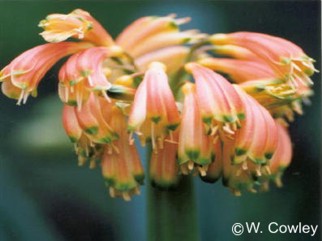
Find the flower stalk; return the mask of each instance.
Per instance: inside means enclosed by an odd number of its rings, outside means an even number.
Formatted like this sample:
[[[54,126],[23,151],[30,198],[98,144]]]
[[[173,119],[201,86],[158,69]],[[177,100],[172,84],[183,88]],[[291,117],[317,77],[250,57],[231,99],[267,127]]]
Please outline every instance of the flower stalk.
[[[147,192],[148,198],[148,233],[147,240],[152,241],[175,241],[179,240],[196,241],[200,240],[200,238],[197,220],[197,213],[195,195],[193,181],[191,176],[185,176],[180,181],[176,188],[169,190],[160,190],[149,185]]]

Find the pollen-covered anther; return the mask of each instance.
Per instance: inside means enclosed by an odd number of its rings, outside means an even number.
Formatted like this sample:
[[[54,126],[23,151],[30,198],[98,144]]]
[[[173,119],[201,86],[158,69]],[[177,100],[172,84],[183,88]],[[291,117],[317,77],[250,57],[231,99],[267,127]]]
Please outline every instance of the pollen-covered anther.
[[[86,161],[87,163],[87,158],[83,156],[79,155],[78,158],[78,166],[80,166],[80,167],[85,165]]]
[[[183,175],[187,175],[191,173],[195,176],[199,174],[199,175],[203,177],[206,176],[209,165],[201,165],[197,164],[190,160],[189,161],[185,163],[180,165],[180,171]]]
[[[202,166],[198,166],[197,168],[198,170],[200,175],[202,176],[206,176],[209,165],[206,165]]]
[[[237,189],[233,188],[230,188],[230,190],[233,194],[234,196],[239,197],[242,195],[241,191]]]
[[[95,169],[97,165],[96,160],[92,158],[91,159],[89,163],[89,168],[91,169]]]
[[[224,132],[225,132],[229,135],[234,135],[236,130],[237,130],[237,124],[235,123],[225,123],[222,128]]]
[[[140,189],[137,187],[132,190],[128,191],[120,191],[116,189],[113,187],[109,187],[108,191],[110,196],[110,197],[115,198],[119,197],[123,199],[123,200],[127,202],[132,200],[132,196],[135,195],[140,195]]]
[[[255,170],[256,177],[257,175],[258,177],[262,176],[262,172],[261,167],[260,165],[256,165]]]
[[[242,164],[242,170],[246,171],[247,169],[248,171],[248,166],[247,161],[244,161]]]

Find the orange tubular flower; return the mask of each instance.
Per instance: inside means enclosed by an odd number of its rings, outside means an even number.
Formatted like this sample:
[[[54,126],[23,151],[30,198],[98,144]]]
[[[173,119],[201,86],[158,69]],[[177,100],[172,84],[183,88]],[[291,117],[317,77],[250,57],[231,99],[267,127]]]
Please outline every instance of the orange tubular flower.
[[[61,42],[70,38],[74,38],[90,42],[97,45],[108,46],[115,44],[111,37],[101,25],[87,12],[80,9],[77,9],[72,12],[68,14],[51,14],[44,20],[39,23],[39,27],[41,27],[45,30],[40,34],[47,42]]]
[[[106,92],[111,86],[111,83],[107,80],[104,67],[104,61],[108,58],[119,56],[123,52],[117,47],[93,47],[73,55],[68,60],[61,69],[59,73],[59,94],[62,101],[72,105],[77,105],[80,109],[82,105],[87,100],[90,93],[95,92],[105,96],[108,99]]]
[[[185,96],[183,107],[182,118],[180,129],[178,149],[178,159],[182,173],[187,175],[189,171],[192,171],[196,167],[199,172],[201,176],[205,176],[208,167],[212,160],[211,158],[212,152],[212,140],[211,136],[207,135],[206,133],[197,101],[196,89],[194,84],[190,83],[186,83],[183,87],[183,92]]]
[[[49,69],[60,59],[66,56],[87,48],[91,46],[87,43],[77,43],[66,42],[60,43],[53,44],[51,43],[38,46],[24,52],[16,58],[0,72],[0,79],[2,83],[2,91],[8,98],[18,99],[18,104],[26,102],[29,95],[36,97],[37,95],[37,86]]]
[[[109,187],[109,192],[112,197],[116,197],[118,196],[123,197],[124,200],[128,201],[131,199],[131,195],[140,193],[139,189],[139,185],[143,183],[144,177],[144,173],[143,168],[138,155],[135,145],[130,145],[128,141],[129,137],[126,129],[127,125],[126,119],[122,112],[118,107],[114,106],[111,113],[113,117],[111,120],[111,125],[116,132],[118,133],[119,139],[115,141],[115,151],[111,151],[108,147],[105,147],[102,159],[102,172],[107,184]]]
[[[211,42],[216,45],[227,45],[225,44],[236,45],[248,49],[261,59],[263,60],[275,70],[278,76],[284,79],[296,88],[298,81],[311,85],[313,83],[309,77],[316,71],[313,65],[313,60],[306,55],[301,48],[291,42],[281,38],[259,33],[245,32],[234,32],[236,33],[224,34],[216,34],[210,37]]]
[[[137,132],[142,143],[145,144],[146,140],[151,139],[153,148],[156,152],[158,143],[161,148],[164,139],[167,135],[176,129],[180,121],[179,112],[178,112],[174,98],[168,83],[168,79],[164,71],[164,65],[154,61],[146,72],[143,80],[136,92],[129,117],[128,126],[129,132]]]
[[[207,68],[195,63],[190,63],[186,65],[186,69],[193,74],[196,84],[196,91],[202,118],[205,123],[213,128],[213,133],[217,131],[217,126],[229,135],[233,135],[234,133],[240,125],[240,120],[242,120],[244,116],[244,106],[238,94],[231,84],[223,77]]]

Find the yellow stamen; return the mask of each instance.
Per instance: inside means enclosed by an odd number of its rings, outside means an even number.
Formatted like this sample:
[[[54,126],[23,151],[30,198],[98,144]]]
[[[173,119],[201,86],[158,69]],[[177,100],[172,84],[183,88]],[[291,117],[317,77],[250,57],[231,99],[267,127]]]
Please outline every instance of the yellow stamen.
[[[243,170],[247,170],[248,168],[247,160],[246,162],[245,160],[242,164],[242,168]]]
[[[113,198],[117,197],[116,196],[116,193],[114,188],[113,187],[109,187],[109,195]]]
[[[131,197],[129,193],[127,192],[122,192],[122,198],[126,201],[130,201],[131,199]]]
[[[194,162],[190,160],[190,162],[189,160],[187,164],[188,170],[192,171],[194,167]]]
[[[89,168],[92,169],[96,168],[96,161],[92,159],[93,160],[90,160]]]

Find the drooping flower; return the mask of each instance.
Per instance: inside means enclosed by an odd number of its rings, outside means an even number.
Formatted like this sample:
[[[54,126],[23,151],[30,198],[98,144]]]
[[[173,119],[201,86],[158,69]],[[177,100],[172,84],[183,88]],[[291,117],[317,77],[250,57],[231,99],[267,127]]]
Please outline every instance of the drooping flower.
[[[289,117],[294,115],[293,112],[301,113],[301,101],[306,102],[313,92],[311,89],[312,82],[310,77],[316,70],[313,65],[314,60],[308,57],[301,48],[287,40],[281,38],[259,33],[245,32],[237,32],[228,34],[215,34],[208,39],[215,45],[215,51],[238,59],[239,60],[231,59],[220,61],[206,61],[206,65],[212,69],[222,71],[228,74],[237,82],[240,80],[244,81],[241,85],[247,92],[258,100],[262,104],[269,109],[272,115],[290,119]],[[251,61],[254,67],[252,72],[250,67],[245,73],[244,62],[240,61]],[[241,64],[238,68],[234,68],[231,63]],[[256,77],[256,79],[247,79],[247,77]]]
[[[277,122],[276,125],[278,129],[278,135],[277,146],[274,154],[270,162],[271,177],[278,187],[281,187],[282,185],[281,177],[286,168],[288,167],[291,162],[292,156],[292,145],[291,140],[286,128],[281,124]]]
[[[240,165],[233,165],[231,162],[231,156],[234,155],[234,140],[226,139],[223,148],[223,184],[230,189],[233,194],[240,197],[242,191],[245,190],[251,192],[256,192],[255,185],[257,185],[256,181],[257,177],[254,173],[254,170],[251,163],[247,164],[247,169],[244,171]]]
[[[214,52],[217,54],[226,56],[241,60],[255,61],[259,61],[261,59],[249,50],[245,48],[239,46],[227,44],[224,45],[214,45],[212,48],[213,52]],[[210,36],[210,41],[213,37],[214,36]]]
[[[16,58],[0,72],[0,79],[2,83],[2,91],[7,97],[19,100],[18,104],[26,102],[29,95],[36,97],[38,84],[52,66],[60,59],[66,56],[90,47],[91,45],[87,43],[80,43],[64,42],[62,43],[51,43],[38,46],[24,52]]]
[[[178,131],[175,131],[171,138],[170,136],[166,137],[164,142],[163,147],[156,152],[152,152],[151,156],[149,172],[152,184],[158,187],[165,188],[170,188],[174,186],[178,183],[179,179],[179,168],[177,160],[178,138]],[[172,138],[172,141],[169,139]]]
[[[242,120],[244,116],[244,105],[236,91],[230,83],[225,78],[209,69],[193,62],[186,65],[186,69],[191,72],[196,83],[196,91],[201,114],[203,122],[212,127],[212,131],[215,133],[218,127],[228,134],[233,135],[234,133],[240,125],[240,120]]]
[[[123,31],[116,39],[116,43],[123,48],[126,52],[135,57],[138,57],[144,53],[171,45],[180,44],[184,40],[190,40],[193,35],[195,35],[195,32],[186,34],[181,34],[178,30],[179,25],[183,24],[189,21],[189,18],[176,19],[174,15],[168,15],[170,16],[160,17],[153,16],[143,17],[135,21],[126,28]],[[167,41],[160,41],[158,40],[160,36]],[[145,47],[149,48],[146,52]]]
[[[93,164],[95,160],[90,157],[95,157],[100,155],[102,150],[101,146],[104,145],[112,151],[115,149],[114,141],[118,139],[119,135],[111,125],[111,121],[112,117],[111,113],[114,103],[110,103],[103,97],[98,97],[92,93],[89,97],[88,101],[80,109],[74,106],[65,105],[63,113],[63,122],[65,130],[72,142],[75,143],[80,162],[84,163],[88,159]],[[81,160],[85,158],[82,162]]]
[[[116,151],[111,151],[106,145],[103,152],[102,163],[102,172],[106,182],[109,188],[109,192],[112,197],[121,197],[128,202],[133,194],[139,194],[140,192],[139,188],[140,184],[143,184],[144,177],[144,173],[143,168],[138,155],[135,145],[130,145],[129,141],[129,136],[127,130],[127,125],[126,118],[122,112],[118,107],[114,106],[111,113],[113,117],[111,120],[111,125],[115,130],[118,134],[119,138],[114,142]]]
[[[235,87],[245,104],[245,120],[242,121],[242,127],[237,131],[234,139],[224,138],[223,145],[223,178],[225,185],[229,187],[235,195],[240,195],[242,190],[247,190],[251,192],[255,192],[262,189],[266,184],[258,181],[261,180],[269,179],[271,174],[270,166],[270,162],[275,153],[279,136],[279,130],[275,122],[267,110],[263,107],[250,96],[243,92],[239,87],[235,86]]]
[[[198,31],[194,30],[187,30],[189,31],[175,32],[169,32],[159,33],[145,39],[139,44],[134,47],[130,50],[131,54],[134,58],[139,57],[150,52],[151,52],[171,46],[175,46],[187,43],[191,43],[195,42],[198,38],[202,38],[204,36],[198,34]]]
[[[167,71],[167,74],[171,76],[172,75],[176,73],[184,64],[189,52],[189,48],[188,47],[180,46],[171,46],[173,47],[162,48],[162,49],[147,53],[147,54],[143,55],[136,59],[136,64],[141,71],[146,71],[151,62],[155,61],[163,63],[166,67]]]
[[[195,168],[199,171],[201,176],[205,176],[207,168],[212,161],[212,137],[206,133],[206,129],[203,123],[199,105],[197,99],[196,88],[194,84],[190,83],[186,83],[183,87],[182,90],[184,94],[184,101],[182,114],[182,118],[180,126],[179,142],[178,147],[178,160],[182,173],[187,174]]]
[[[93,18],[89,13],[80,9],[77,9],[68,14],[50,14],[43,20],[39,23],[39,27],[41,27],[45,30],[40,34],[47,42],[61,42],[70,38],[73,38],[90,42],[97,45],[108,46],[115,44],[111,37],[98,21]]]
[[[164,65],[157,62],[153,62],[145,74],[142,82],[137,89],[130,113],[129,115],[128,128],[130,132],[137,132],[142,143],[145,144],[146,140],[151,139],[152,143],[153,149],[156,150],[157,145],[162,145],[164,138],[169,134],[176,129],[180,121],[179,113],[176,105],[175,100],[168,83],[168,79],[164,69]]]
[[[141,163],[135,146],[128,143],[129,137],[126,128],[127,126],[126,117],[118,107],[114,103],[110,103],[104,98],[91,95],[80,111],[76,107],[65,105],[63,111],[63,126],[71,141],[75,144],[75,148],[79,161],[79,165],[83,165],[88,161],[91,168],[97,167],[97,163],[101,163],[102,173],[109,188],[110,195],[113,197],[122,197],[126,200],[130,200],[131,195],[135,194],[139,194],[139,185],[143,183],[144,175],[143,168]]]
[[[270,111],[271,114],[276,118],[284,118],[289,121],[293,121],[294,112],[302,115],[302,102],[307,103],[309,102],[308,98],[313,95],[312,89],[300,82],[296,90],[292,88],[292,87],[285,83],[281,80],[277,79],[264,79],[262,80],[256,80],[243,82],[239,86],[243,88],[248,94],[252,96],[261,104]]]
[[[213,144],[212,161],[207,170],[205,176],[201,176],[201,179],[206,182],[213,183],[217,181],[222,176],[223,168],[223,160],[222,154],[223,150],[223,144],[222,142],[218,140]]]
[[[299,81],[296,89],[295,89],[283,80],[279,79],[270,67],[261,61],[253,61],[232,59],[220,58],[206,58],[199,61],[199,63],[206,67],[210,68],[216,71],[222,72],[229,75],[230,79],[238,83],[246,92],[252,96],[261,104],[269,110],[274,117],[281,117],[293,115],[293,111],[301,114],[301,100],[305,100],[313,94],[313,92],[310,87]]]
[[[89,162],[91,168],[95,168],[97,160],[101,154],[101,147],[97,145],[93,144],[90,138],[82,128],[79,123],[77,116],[75,107],[66,105],[64,105],[63,110],[62,116],[63,124],[64,129],[69,138],[74,145],[76,153],[78,157],[78,165],[82,166],[87,162]]]
[[[104,66],[104,61],[109,58],[120,56],[123,51],[119,48],[114,46],[112,47],[93,47],[72,55],[59,71],[59,94],[62,101],[69,104],[76,105],[80,108],[87,99],[91,92],[94,92],[98,94],[103,95],[108,99],[106,92],[111,86],[111,84],[107,79],[106,72],[108,72],[108,68]]]
[[[111,144],[114,140],[118,139],[118,135],[116,131],[111,127],[110,122],[112,118],[110,113],[114,103],[110,103],[102,97],[97,97],[93,94],[91,94],[87,102],[83,105],[82,109],[76,109],[76,114],[79,124],[83,130],[90,138],[93,143],[102,144]]]
[[[249,50],[266,63],[271,66],[278,76],[296,88],[298,81],[300,81],[308,85],[313,84],[309,77],[316,71],[313,65],[313,59],[309,58],[300,47],[285,39],[265,34],[249,32],[234,32],[236,33],[224,34],[215,34],[210,37],[210,41],[216,45],[235,45]]]
[[[247,169],[247,161],[249,160],[258,165],[266,165],[273,155],[276,148],[277,138],[278,137],[276,125],[274,121],[269,112],[254,99],[241,90],[238,86],[234,86],[245,104],[245,119],[242,123],[242,127],[236,132],[234,146],[235,144],[235,155],[233,155],[231,160],[233,164],[238,164],[243,163],[244,165],[243,169]]]
[[[249,81],[263,79],[270,79],[275,78],[275,74],[272,69],[263,62],[255,61],[243,60],[223,58],[203,58],[198,63],[202,65],[215,71],[221,72],[229,75],[232,80],[237,83],[242,83],[246,81]]]

